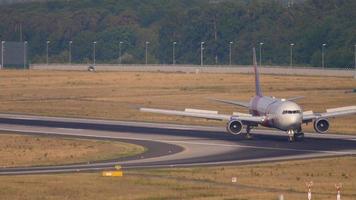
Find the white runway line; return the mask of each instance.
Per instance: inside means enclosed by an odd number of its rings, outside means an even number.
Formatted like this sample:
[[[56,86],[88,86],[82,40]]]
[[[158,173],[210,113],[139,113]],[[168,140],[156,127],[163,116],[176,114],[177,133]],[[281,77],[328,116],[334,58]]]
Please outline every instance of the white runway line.
[[[287,148],[269,147],[264,147],[245,145],[231,144],[220,144],[210,143],[194,142],[176,141],[170,141],[168,142],[188,144],[203,145],[217,146],[234,147],[246,148],[259,149],[272,150],[291,151],[306,152],[317,153],[336,154],[355,154],[356,152],[340,151],[332,151],[314,150],[307,150],[299,149]]]
[[[61,131],[74,131],[78,132],[85,131],[84,129],[80,129],[70,128],[54,128]]]

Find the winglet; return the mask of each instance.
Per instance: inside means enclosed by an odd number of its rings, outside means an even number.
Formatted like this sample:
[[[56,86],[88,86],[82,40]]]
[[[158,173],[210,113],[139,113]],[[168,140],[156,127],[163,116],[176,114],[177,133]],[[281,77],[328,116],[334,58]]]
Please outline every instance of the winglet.
[[[255,48],[253,48],[253,63],[254,67],[255,79],[256,95],[257,96],[262,96],[262,93],[260,85],[259,73],[257,65],[256,52]]]

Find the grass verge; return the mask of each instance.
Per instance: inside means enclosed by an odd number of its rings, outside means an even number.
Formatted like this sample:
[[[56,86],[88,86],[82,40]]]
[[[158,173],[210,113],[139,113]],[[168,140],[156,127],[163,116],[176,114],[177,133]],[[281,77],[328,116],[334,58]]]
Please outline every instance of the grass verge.
[[[305,182],[314,181],[313,194],[313,199],[318,200],[336,199],[336,191],[333,184],[343,183],[342,200],[351,200],[356,198],[356,189],[355,169],[356,161],[355,157],[340,157],[338,158],[329,158],[300,161],[289,161],[256,165],[213,167],[179,168],[126,171],[124,177],[115,178],[101,177],[99,173],[60,174],[52,175],[6,176],[0,176],[0,196],[4,199],[83,199],[87,200],[96,199],[123,199],[127,200],[136,199],[162,199],[166,200],[183,199],[204,199],[213,200],[230,199],[241,200],[245,199],[262,200],[276,200],[279,194],[283,194],[286,200],[295,200],[306,199],[306,191]],[[236,183],[231,182],[232,177],[238,178]]]
[[[103,160],[107,160],[125,157],[143,153],[146,149],[143,147],[138,145],[125,143],[117,141],[92,140],[90,139],[79,139],[44,136],[38,136],[20,135],[1,132],[0,135],[0,153],[1,157],[0,162],[0,167],[36,166],[43,165],[52,165],[65,164]]]

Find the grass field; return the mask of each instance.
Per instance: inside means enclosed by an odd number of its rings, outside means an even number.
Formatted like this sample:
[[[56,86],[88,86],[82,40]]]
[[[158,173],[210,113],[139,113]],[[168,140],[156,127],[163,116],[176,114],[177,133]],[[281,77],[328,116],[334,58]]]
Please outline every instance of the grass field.
[[[54,116],[83,117],[141,121],[156,121],[186,124],[225,125],[225,123],[205,120],[141,113],[136,110],[140,106],[174,109],[183,109],[187,107],[216,110],[229,114],[233,111],[248,112],[244,109],[209,101],[208,97],[228,99],[239,99],[248,101],[254,94],[254,76],[250,74],[211,74],[163,73],[133,72],[103,72],[91,73],[87,72],[45,71],[11,71],[1,70],[0,75],[0,112],[15,113],[23,113]],[[356,80],[349,78],[293,76],[262,75],[263,94],[279,97],[305,96],[306,98],[298,101],[303,107],[305,111],[312,109],[317,112],[323,111],[328,108],[352,105],[356,105],[356,93],[344,93],[356,87]],[[332,120],[330,132],[356,134],[356,116],[349,117]],[[307,130],[312,130],[312,125],[308,125]]]
[[[313,200],[322,200],[335,199],[334,183],[343,182],[343,200],[356,200],[356,157],[341,157],[300,161],[291,161],[253,165],[194,168],[177,168],[146,170],[127,170],[122,178],[105,178],[96,173],[15,176],[0,176],[0,199],[52,199],[86,199],[119,199],[128,200],[133,199],[146,200],[199,199],[218,200],[222,199],[237,200],[275,200],[279,194],[284,194],[285,200],[295,200],[306,199],[305,181],[314,181],[314,193]],[[225,126],[223,122],[140,113],[135,109],[141,106],[174,109],[195,108],[217,110],[227,113],[246,110],[209,101],[207,97],[248,100],[254,94],[253,75],[233,74],[201,74],[126,72],[99,72],[95,73],[81,72],[46,71],[0,71],[0,112],[15,113],[24,113],[40,115],[113,119],[116,120],[155,121],[185,124],[197,124]],[[264,94],[279,97],[307,96],[298,102],[307,110],[322,111],[329,108],[356,104],[356,94],[344,92],[356,87],[356,81],[350,78],[294,76],[281,76],[263,75],[262,79]],[[23,153],[30,152],[33,159],[44,159],[43,150],[29,151],[25,145],[29,143],[37,146],[46,143],[54,145],[72,147],[73,141],[67,139],[49,142],[50,138],[42,138],[37,142],[36,137],[19,139],[4,135],[0,140],[0,149],[3,149],[5,144],[12,141],[14,145],[10,151],[24,159]],[[331,132],[340,133],[356,134],[355,116],[332,120]],[[86,152],[87,143],[80,145],[80,140],[75,142],[79,146],[77,155],[70,148],[65,151],[76,156],[75,161]],[[237,177],[237,183],[231,183],[231,177]],[[7,165],[20,164],[7,160]],[[307,130],[311,130],[310,124]],[[6,154],[2,151],[1,156]]]
[[[320,159],[301,161],[289,161],[255,165],[235,166],[192,168],[175,168],[165,169],[124,171],[124,177],[101,177],[99,172],[93,173],[42,175],[16,176],[0,176],[0,199],[18,200],[23,199],[46,199],[57,200],[68,199],[82,200],[102,199],[109,200],[118,199],[129,200],[133,199],[146,200],[204,199],[211,200],[244,200],[248,199],[255,200],[276,200],[279,194],[283,194],[286,200],[297,200],[306,199],[306,191],[305,182],[313,181],[313,200],[331,200],[336,199],[336,191],[333,184],[343,183],[342,200],[356,200],[356,173],[355,169],[356,163],[355,157],[343,157],[339,158]],[[238,178],[236,183],[231,183],[232,177]]]
[[[144,147],[137,145],[114,141],[101,141],[95,140],[52,137],[19,135],[11,133],[1,132],[0,135],[0,153],[1,157],[0,162],[0,167],[36,166],[43,165],[53,165],[74,163],[113,159],[135,155],[145,151]]]

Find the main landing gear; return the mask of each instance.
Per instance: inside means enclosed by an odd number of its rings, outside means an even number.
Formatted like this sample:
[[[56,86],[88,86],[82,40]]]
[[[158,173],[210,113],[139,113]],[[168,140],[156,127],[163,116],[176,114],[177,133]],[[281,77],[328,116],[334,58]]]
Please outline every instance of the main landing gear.
[[[288,130],[287,133],[289,138],[289,142],[300,141],[304,140],[304,134],[301,130],[301,129],[297,130]]]
[[[252,127],[249,125],[247,125],[246,130],[246,139],[252,139],[252,135],[250,134]]]

